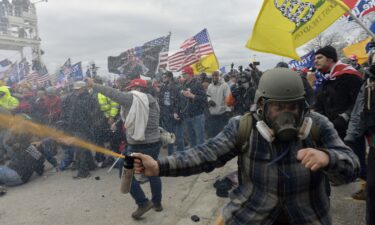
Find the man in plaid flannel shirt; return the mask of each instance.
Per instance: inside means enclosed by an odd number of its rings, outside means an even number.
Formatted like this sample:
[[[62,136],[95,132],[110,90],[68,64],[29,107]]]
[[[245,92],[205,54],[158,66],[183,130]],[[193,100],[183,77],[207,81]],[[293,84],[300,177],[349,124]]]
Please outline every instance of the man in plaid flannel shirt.
[[[339,184],[351,182],[359,175],[359,164],[358,159],[351,149],[345,145],[338,135],[331,122],[325,117],[317,113],[309,112],[305,104],[303,84],[299,76],[294,72],[285,68],[277,68],[265,72],[261,78],[255,98],[257,105],[257,111],[252,113],[253,125],[248,142],[242,150],[238,149],[237,137],[239,129],[240,117],[233,118],[220,134],[204,143],[182,153],[177,153],[173,155],[156,161],[146,155],[134,153],[135,161],[135,171],[150,176],[186,176],[203,172],[209,172],[219,167],[238,155],[240,159],[240,172],[241,184],[230,195],[230,201],[223,210],[224,221],[226,225],[249,224],[276,225],[283,224],[309,225],[320,224],[331,225],[329,195],[326,188],[329,181]],[[320,141],[316,141],[311,127],[317,127]]]

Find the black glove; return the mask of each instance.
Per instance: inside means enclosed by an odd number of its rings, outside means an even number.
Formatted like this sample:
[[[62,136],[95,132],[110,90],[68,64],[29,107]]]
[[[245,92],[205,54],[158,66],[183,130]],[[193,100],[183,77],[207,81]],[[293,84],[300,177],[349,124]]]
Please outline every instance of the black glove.
[[[215,107],[216,105],[216,104],[213,100],[209,100],[208,103],[209,107]]]

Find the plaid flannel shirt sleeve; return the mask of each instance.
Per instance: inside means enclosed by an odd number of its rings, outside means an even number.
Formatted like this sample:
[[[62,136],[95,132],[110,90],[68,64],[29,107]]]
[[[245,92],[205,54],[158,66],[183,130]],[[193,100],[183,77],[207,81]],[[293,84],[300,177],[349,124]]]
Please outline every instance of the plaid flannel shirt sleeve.
[[[237,133],[239,122],[239,116],[231,119],[222,132],[215,137],[207,141],[203,144],[182,152],[178,152],[168,157],[160,159],[158,161],[160,171],[159,176],[187,176],[204,172],[210,172],[216,168],[217,168],[222,166],[240,153],[235,147],[235,138]]]
[[[314,113],[315,122],[317,122],[320,129],[321,142],[322,142],[324,149],[321,149],[328,154],[330,158],[330,162],[328,166],[324,169],[325,174],[328,176],[329,180],[337,184],[343,184],[351,182],[355,180],[359,176],[360,167],[358,158],[350,148],[344,144],[344,143],[338,135],[332,123],[325,117],[319,114]]]

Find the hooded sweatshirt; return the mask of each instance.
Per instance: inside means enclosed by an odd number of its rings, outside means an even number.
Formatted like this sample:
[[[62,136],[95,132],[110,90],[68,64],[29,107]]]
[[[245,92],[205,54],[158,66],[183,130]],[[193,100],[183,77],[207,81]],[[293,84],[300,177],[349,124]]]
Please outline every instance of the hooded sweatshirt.
[[[4,96],[0,98],[0,107],[1,107],[7,110],[12,110],[19,106],[19,102],[15,97],[11,96],[10,92],[7,86],[1,86],[0,88],[0,92],[5,93],[5,95]]]
[[[159,105],[156,99],[149,94],[146,95],[148,99],[149,109],[148,119],[144,133],[144,140],[140,141],[141,140],[135,140],[130,133],[128,129],[126,131],[127,142],[132,145],[141,144],[147,144],[154,143],[160,141],[159,120],[160,114],[160,110]],[[121,105],[121,110],[120,114],[123,119],[126,119],[132,106],[134,98],[134,95],[130,92],[122,92],[117,90],[110,87],[94,84],[93,89],[95,91],[97,91],[110,98],[114,101]],[[134,124],[137,126],[140,124]]]
[[[211,100],[215,102],[217,104],[213,107],[209,107],[210,114],[213,115],[221,115],[227,111],[230,111],[230,109],[226,104],[226,99],[229,95],[231,92],[228,84],[224,82],[225,81],[221,78],[218,82],[217,84],[211,83],[208,87],[207,93],[208,97],[208,101]]]

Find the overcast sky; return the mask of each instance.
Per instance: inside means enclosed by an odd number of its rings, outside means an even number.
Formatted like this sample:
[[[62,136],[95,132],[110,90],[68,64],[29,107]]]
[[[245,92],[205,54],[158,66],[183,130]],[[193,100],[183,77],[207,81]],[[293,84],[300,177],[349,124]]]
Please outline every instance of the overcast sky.
[[[84,61],[84,70],[88,61],[93,60],[101,67],[100,73],[107,73],[107,56],[115,56],[128,49],[142,44],[152,39],[172,33],[170,47],[170,53],[176,52],[183,41],[197,33],[204,28],[208,29],[212,44],[221,66],[228,65],[233,62],[237,65],[247,65],[255,53],[262,64],[262,68],[273,67],[281,57],[258,53],[244,47],[246,42],[250,35],[254,23],[261,6],[262,1],[234,0],[219,1],[215,0],[192,0],[186,1],[168,0],[61,0],[50,0],[36,4],[39,21],[39,31],[42,42],[42,48],[45,52],[43,59],[50,69],[54,69],[63,63],[70,56],[73,62]]]
[[[108,74],[107,67],[107,56],[116,56],[128,49],[142,44],[155,38],[166,35],[171,32],[170,54],[176,52],[183,41],[199,32],[204,28],[208,29],[212,44],[221,66],[227,66],[234,62],[236,66],[241,65],[247,66],[255,54],[257,61],[261,61],[261,69],[273,68],[278,61],[282,60],[282,57],[269,54],[264,54],[250,50],[244,47],[249,37],[262,4],[262,0],[227,0],[223,1],[213,0],[191,0],[187,1],[171,0],[50,0],[46,2],[41,2],[36,4],[39,22],[39,34],[42,41],[41,47],[45,52],[43,60],[52,73],[70,57],[74,63],[82,60],[85,71],[88,62],[94,60],[101,68],[99,72],[103,75]]]

